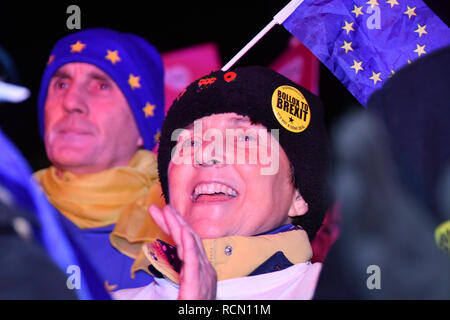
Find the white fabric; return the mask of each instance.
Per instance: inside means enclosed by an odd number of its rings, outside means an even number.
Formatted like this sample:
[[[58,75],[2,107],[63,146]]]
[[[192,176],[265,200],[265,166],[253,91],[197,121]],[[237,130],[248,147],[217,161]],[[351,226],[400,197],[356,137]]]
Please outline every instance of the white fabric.
[[[217,285],[217,300],[307,300],[312,299],[322,265],[321,263],[316,263],[312,264],[309,262],[297,264],[283,270],[264,274],[219,281]],[[125,300],[172,300],[177,299],[178,293],[178,286],[170,281],[158,278],[147,286],[137,288],[120,290],[112,293],[114,299]]]

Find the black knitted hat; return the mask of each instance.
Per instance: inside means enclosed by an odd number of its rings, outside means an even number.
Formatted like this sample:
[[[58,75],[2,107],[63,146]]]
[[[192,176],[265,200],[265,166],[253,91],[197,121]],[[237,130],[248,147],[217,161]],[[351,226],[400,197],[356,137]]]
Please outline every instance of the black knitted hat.
[[[304,227],[311,241],[321,225],[326,211],[329,205],[329,190],[327,181],[329,165],[329,151],[328,138],[323,117],[323,106],[318,97],[281,75],[267,68],[255,66],[238,68],[229,72],[216,71],[192,83],[175,99],[163,123],[158,154],[158,169],[163,192],[168,202],[170,202],[170,196],[168,192],[168,166],[171,159],[171,153],[177,142],[170,139],[174,130],[184,128],[196,120],[213,114],[228,113],[233,112],[240,115],[247,116],[263,125],[268,129],[279,129],[279,142],[291,163],[294,169],[295,186],[309,205],[309,211],[304,215],[299,217],[294,223]]]

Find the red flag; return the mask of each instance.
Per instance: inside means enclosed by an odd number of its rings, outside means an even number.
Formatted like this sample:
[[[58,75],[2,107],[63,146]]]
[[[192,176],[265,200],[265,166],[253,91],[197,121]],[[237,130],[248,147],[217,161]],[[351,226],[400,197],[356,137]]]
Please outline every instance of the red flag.
[[[341,219],[340,204],[337,202],[327,210],[323,223],[323,224],[316,234],[316,235],[311,244],[313,252],[313,256],[311,260],[312,263],[317,262],[324,262],[326,257],[329,250],[338,238],[340,233],[341,225]]]
[[[292,37],[289,43],[288,49],[279,56],[270,66],[271,69],[281,74],[312,92],[318,95],[319,87],[319,70],[320,64],[317,58],[299,41],[296,38]]]
[[[165,71],[165,114],[174,100],[185,87],[198,78],[213,71],[220,69],[221,65],[221,59],[217,48],[214,43],[207,43],[164,53],[162,55]]]

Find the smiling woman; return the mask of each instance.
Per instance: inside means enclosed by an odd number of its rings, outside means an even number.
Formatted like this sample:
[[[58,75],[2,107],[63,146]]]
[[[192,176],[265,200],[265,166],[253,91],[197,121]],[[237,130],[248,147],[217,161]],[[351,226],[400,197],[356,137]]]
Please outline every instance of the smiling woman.
[[[234,129],[242,129],[247,131],[251,129],[262,129],[266,141],[272,141],[276,147],[271,150],[272,154],[277,154],[278,170],[270,175],[262,175],[261,170],[264,165],[260,158],[254,163],[233,161],[237,152],[237,147],[232,148],[227,146],[225,155],[209,151],[211,145],[224,145],[224,142],[216,140],[211,141],[202,140],[192,153],[192,164],[176,164],[171,160],[168,170],[170,204],[181,214],[185,220],[201,238],[215,238],[236,235],[250,236],[268,231],[279,225],[287,223],[287,213],[291,203],[296,197],[290,177],[290,166],[289,161],[284,151],[278,152],[279,146],[275,139],[271,139],[270,134],[264,126],[250,123],[250,119],[237,122],[236,119],[243,118],[235,113],[222,113],[213,115],[200,119],[204,132],[213,129],[222,133],[222,137]],[[255,149],[247,141],[242,149],[238,149],[246,154],[244,159],[249,159],[248,155],[251,149]],[[261,143],[256,149],[264,147]],[[211,148],[216,150],[221,148]]]
[[[274,71],[260,67],[244,67],[232,71],[235,75],[232,80],[220,70],[190,84],[169,110],[163,126],[158,156],[158,166],[161,183],[168,205],[162,209],[152,206],[149,211],[156,223],[173,239],[175,246],[161,241],[146,244],[143,248],[157,281],[145,287],[118,291],[114,296],[119,299],[271,299],[311,299],[321,267],[320,263],[311,264],[312,251],[310,243],[321,224],[330,199],[327,191],[328,155],[328,141],[323,119],[322,105],[317,97]],[[292,119],[290,110],[300,104],[307,107],[308,115],[299,120]],[[277,170],[265,171],[261,169],[271,165],[263,156],[270,154]],[[250,161],[252,150],[257,150],[255,161]],[[242,161],[238,161],[239,153],[243,154]],[[288,106],[280,109],[279,105]]]

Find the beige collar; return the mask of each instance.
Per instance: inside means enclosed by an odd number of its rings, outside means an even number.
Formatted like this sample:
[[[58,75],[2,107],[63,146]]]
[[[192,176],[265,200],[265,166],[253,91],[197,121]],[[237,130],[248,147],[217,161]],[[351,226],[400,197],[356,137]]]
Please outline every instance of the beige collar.
[[[235,236],[213,239],[206,239],[202,241],[209,260],[217,273],[218,281],[234,278],[247,276],[276,252],[281,251],[291,263],[296,264],[306,262],[310,260],[312,256],[312,249],[307,234],[304,230],[294,230],[275,234],[248,237],[242,236]],[[145,256],[154,268],[164,275],[168,279],[175,283],[179,284],[179,274],[169,261],[171,260],[169,256],[168,244],[158,241],[143,245],[143,249]]]

